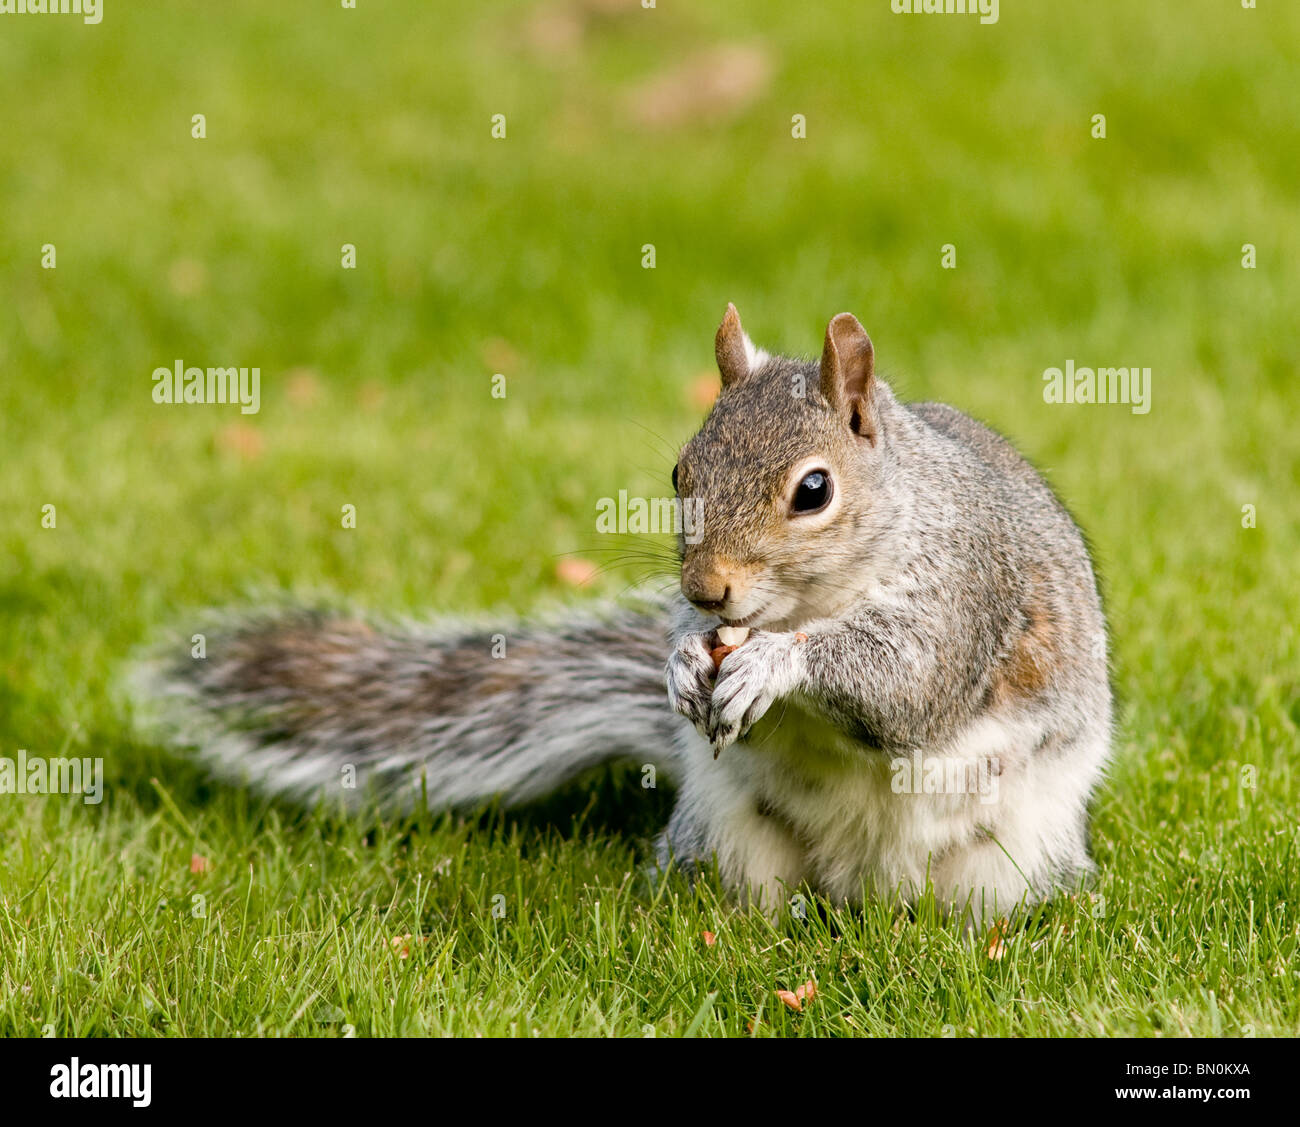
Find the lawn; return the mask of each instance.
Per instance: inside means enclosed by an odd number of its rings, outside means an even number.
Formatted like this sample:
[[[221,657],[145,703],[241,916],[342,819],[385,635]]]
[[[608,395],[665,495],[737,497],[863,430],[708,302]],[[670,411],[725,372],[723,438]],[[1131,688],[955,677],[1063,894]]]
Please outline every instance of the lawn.
[[[0,14],[0,756],[102,757],[104,801],[0,793],[0,1035],[188,1035],[1293,1035],[1300,1031],[1300,503],[1300,315],[1299,8],[1275,3],[1002,3],[999,20],[893,14],[887,2],[689,4],[580,0],[474,4],[253,2],[143,6],[105,0],[103,21]],[[292,594],[340,596],[381,613],[503,615],[620,595],[640,572],[611,566],[577,587],[573,560],[605,561],[594,522],[599,497],[664,493],[674,455],[708,404],[713,332],[729,299],[763,348],[815,354],[829,316],[852,309],[872,333],[880,371],[904,397],[944,399],[1005,432],[1044,470],[1088,531],[1105,581],[1120,709],[1114,767],[1095,808],[1096,889],[1059,901],[1002,944],[964,935],[923,906],[914,919],[822,905],[776,923],[728,904],[715,881],[648,887],[641,873],[672,796],[614,770],[535,810],[395,820],[300,811],[212,783],[186,759],[139,736],[113,687],[134,648],[200,609]],[[155,404],[151,372],[179,361],[260,368],[261,410]],[[1151,367],[1151,409],[1044,402],[1043,371],[1066,364]],[[774,994],[812,979],[818,996],[797,1013]]]

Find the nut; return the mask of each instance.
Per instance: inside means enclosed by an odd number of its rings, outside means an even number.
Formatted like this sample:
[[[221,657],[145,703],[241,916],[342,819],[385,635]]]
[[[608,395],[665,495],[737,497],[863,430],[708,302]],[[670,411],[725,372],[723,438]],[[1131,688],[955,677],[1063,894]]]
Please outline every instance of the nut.
[[[710,656],[713,662],[714,670],[715,674],[719,671],[722,663],[727,654],[731,653],[739,647],[732,645],[720,645],[710,649]]]

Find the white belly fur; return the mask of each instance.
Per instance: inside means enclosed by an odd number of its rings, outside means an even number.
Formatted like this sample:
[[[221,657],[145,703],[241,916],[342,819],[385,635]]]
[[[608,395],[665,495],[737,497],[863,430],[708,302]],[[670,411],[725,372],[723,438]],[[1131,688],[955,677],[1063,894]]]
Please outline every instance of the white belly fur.
[[[1106,754],[1105,733],[1043,758],[1034,751],[1044,736],[1043,723],[1024,713],[1013,720],[986,714],[945,746],[922,750],[923,762],[962,763],[976,793],[898,793],[900,774],[892,755],[863,748],[813,712],[784,701],[744,741],[727,748],[715,762],[707,742],[691,731],[683,798],[705,824],[724,879],[774,911],[805,880],[818,894],[855,904],[865,895],[914,903],[930,882],[940,903],[966,909],[977,922],[1008,914],[1023,898],[1045,895],[1063,860],[1078,855],[1082,815]],[[990,758],[1001,773],[992,775]]]

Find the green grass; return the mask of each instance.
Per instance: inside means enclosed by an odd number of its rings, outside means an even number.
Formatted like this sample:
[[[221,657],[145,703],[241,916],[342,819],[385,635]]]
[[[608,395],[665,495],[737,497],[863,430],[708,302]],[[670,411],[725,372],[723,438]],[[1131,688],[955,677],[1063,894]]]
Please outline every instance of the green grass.
[[[1295,1034],[1300,1028],[1300,649],[1298,357],[1300,10],[1277,4],[1003,4],[1000,23],[892,15],[885,0],[808,8],[771,1],[592,14],[576,44],[540,49],[535,4],[252,4],[142,6],[108,1],[99,27],[68,18],[0,16],[0,754],[103,756],[105,802],[0,795],[0,1034],[419,1034],[796,1034]],[[945,399],[1002,429],[1046,472],[1093,537],[1108,594],[1122,722],[1112,776],[1096,804],[1097,901],[1056,903],[997,959],[925,910],[906,922],[879,907],[772,922],[727,905],[714,882],[650,892],[638,875],[670,799],[615,774],[539,812],[394,824],[307,816],[206,782],[196,767],[138,739],[109,689],[134,645],[190,608],[238,602],[267,587],[337,592],[384,612],[513,612],[552,600],[617,595],[633,577],[609,572],[576,596],[555,573],[561,554],[592,548],[596,498],[665,490],[672,449],[699,420],[689,389],[710,366],[712,333],[728,299],[764,347],[812,354],[830,314],[851,308],[871,330],[882,371],[906,397]],[[631,92],[698,52],[736,43],[761,52],[767,69],[748,101],[720,120],[703,103],[658,128],[640,124]],[[153,404],[150,372],[176,360],[262,367],[262,412]],[[1066,361],[1153,367],[1153,410],[1044,404],[1040,373]],[[820,996],[796,1015],[772,993],[812,978]],[[340,270],[341,244],[357,245],[358,269]],[[958,269],[939,269],[943,244],[957,245]],[[790,138],[793,113],[807,114],[807,140]],[[1258,246],[1258,269],[1241,269],[1242,244]],[[507,115],[507,139],[489,137],[492,114]],[[1090,137],[1092,114],[1107,114],[1107,139]],[[656,245],[657,269],[640,269],[642,244]],[[340,528],[341,505],[357,506],[357,529]],[[45,243],[57,246],[57,270],[39,268]],[[403,959],[389,941],[416,936]]]

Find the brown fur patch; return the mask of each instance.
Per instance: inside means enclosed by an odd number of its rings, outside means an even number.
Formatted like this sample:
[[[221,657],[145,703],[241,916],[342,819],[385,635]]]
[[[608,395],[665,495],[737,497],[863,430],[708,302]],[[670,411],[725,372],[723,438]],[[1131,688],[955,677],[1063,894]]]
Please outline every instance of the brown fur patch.
[[[1052,679],[1058,660],[1059,638],[1051,615],[1039,601],[1027,606],[1025,626],[994,675],[989,694],[989,703],[995,706],[1031,697],[1042,691]]]
[[[489,642],[480,647],[463,647],[448,651],[440,664],[422,679],[422,686],[428,694],[430,705],[436,712],[458,714],[482,707],[483,699],[520,691],[520,669],[546,668],[546,663],[554,659],[555,655],[538,646],[524,643],[512,643],[508,651],[508,661],[491,658]]]
[[[331,659],[347,661],[356,653],[356,644],[343,628],[336,627],[336,633],[326,635],[315,629],[295,628],[278,634],[262,633],[239,640],[235,648],[244,650],[231,670],[232,687],[245,692],[257,692],[270,688],[287,688],[311,694],[322,688],[324,670],[331,664]]]
[[[282,724],[296,731],[337,716],[352,721],[368,716],[388,729],[416,724],[422,716],[459,716],[492,704],[495,699],[521,693],[520,670],[543,667],[556,655],[534,642],[511,642],[509,661],[492,658],[490,636],[470,636],[442,650],[423,651],[417,646],[382,644],[384,640],[365,622],[337,620],[248,633],[232,644],[229,668],[218,689],[265,698]],[[411,687],[410,699],[419,706],[409,715],[375,714],[376,709],[384,710],[385,694],[377,689],[404,668]],[[435,659],[416,665],[415,657]]]

